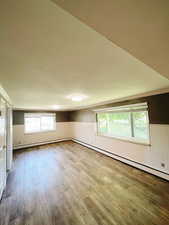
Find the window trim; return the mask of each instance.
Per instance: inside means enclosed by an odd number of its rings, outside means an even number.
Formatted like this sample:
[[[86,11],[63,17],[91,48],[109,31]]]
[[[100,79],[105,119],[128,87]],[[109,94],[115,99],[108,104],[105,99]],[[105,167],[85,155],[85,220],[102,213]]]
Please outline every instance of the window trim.
[[[96,135],[99,136],[107,138],[111,138],[119,140],[133,143],[138,144],[149,146],[151,146],[150,139],[150,125],[149,121],[148,108],[147,103],[142,103],[140,104],[126,105],[118,107],[109,108],[105,109],[95,110],[96,114],[96,131],[97,129]],[[98,114],[101,113],[122,113],[124,112],[130,112],[131,133],[131,137],[126,137],[115,135],[110,135],[99,132],[99,125]],[[147,140],[135,137],[134,136],[134,122],[132,114],[134,112],[140,112],[145,110],[148,123],[148,136]]]
[[[56,114],[54,113],[24,113],[24,135],[34,134],[43,133],[55,132],[56,130]],[[32,115],[32,118],[40,118],[44,116],[44,117],[46,116],[50,117],[49,116],[53,117],[54,121],[54,128],[52,129],[42,130],[41,127],[41,120],[40,123],[40,130],[36,131],[27,132],[26,130],[25,121],[26,118],[31,118]]]
[[[129,142],[130,143],[143,145],[147,146],[151,146],[151,143],[150,142],[142,141],[138,139],[136,141],[136,139],[121,137],[115,136],[111,136],[98,133],[95,134],[99,137],[100,137],[113,139],[121,141]]]

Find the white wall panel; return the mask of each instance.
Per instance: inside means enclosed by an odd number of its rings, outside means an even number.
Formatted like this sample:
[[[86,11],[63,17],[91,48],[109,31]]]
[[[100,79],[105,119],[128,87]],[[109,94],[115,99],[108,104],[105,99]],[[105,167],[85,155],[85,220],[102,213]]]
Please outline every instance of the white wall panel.
[[[145,153],[145,163],[152,167],[169,173],[169,125],[151,124],[150,128],[151,144],[150,151]],[[164,168],[160,165],[164,162],[165,166]]]
[[[43,132],[27,134],[24,133],[24,125],[14,125],[13,128],[13,140],[14,148],[18,147],[19,146],[24,146],[32,144],[41,143],[50,141],[54,141],[60,139],[71,138],[72,134],[71,133],[71,127],[69,122],[60,122],[56,123],[56,130],[54,131],[47,132]]]

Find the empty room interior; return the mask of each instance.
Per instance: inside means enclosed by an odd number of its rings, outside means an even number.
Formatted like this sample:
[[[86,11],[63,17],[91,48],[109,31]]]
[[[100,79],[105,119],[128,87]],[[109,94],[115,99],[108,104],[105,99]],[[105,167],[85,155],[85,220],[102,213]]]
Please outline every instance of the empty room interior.
[[[0,0],[0,7],[0,183],[0,225],[169,225],[169,0],[163,0],[47,0]]]

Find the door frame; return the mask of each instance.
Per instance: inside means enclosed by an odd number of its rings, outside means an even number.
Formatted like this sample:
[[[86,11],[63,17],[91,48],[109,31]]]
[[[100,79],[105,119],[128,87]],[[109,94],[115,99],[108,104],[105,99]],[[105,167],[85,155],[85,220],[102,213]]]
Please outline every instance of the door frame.
[[[1,152],[0,154],[2,158],[0,159],[1,161],[0,166],[2,166],[2,168],[1,167],[0,169],[2,169],[2,177],[1,176],[2,181],[1,185],[2,185],[0,188],[0,200],[2,195],[2,194],[6,185],[7,175],[7,163],[6,165],[7,149],[6,143],[7,127],[6,128],[7,119],[6,115],[7,109],[7,103],[0,95],[0,108],[1,116],[4,117],[3,126],[4,132],[3,130],[2,139],[2,145],[0,150]]]

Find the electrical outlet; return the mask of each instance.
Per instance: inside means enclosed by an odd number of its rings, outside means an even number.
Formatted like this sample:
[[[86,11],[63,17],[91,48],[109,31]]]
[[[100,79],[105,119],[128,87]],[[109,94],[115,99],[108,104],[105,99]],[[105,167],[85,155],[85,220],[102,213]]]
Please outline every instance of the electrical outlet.
[[[161,167],[163,167],[164,169],[165,165],[164,163],[163,163],[161,163]]]

